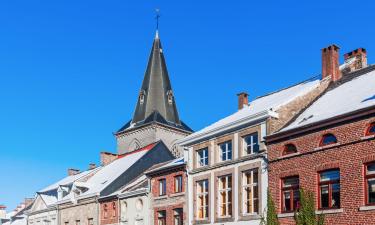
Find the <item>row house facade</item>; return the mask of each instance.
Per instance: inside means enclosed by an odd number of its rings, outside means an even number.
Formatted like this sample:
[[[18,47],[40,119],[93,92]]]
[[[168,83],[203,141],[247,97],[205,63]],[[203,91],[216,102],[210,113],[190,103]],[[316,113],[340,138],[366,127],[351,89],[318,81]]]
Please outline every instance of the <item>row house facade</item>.
[[[247,93],[238,94],[238,103],[239,111],[183,139],[178,143],[185,149],[188,169],[188,190],[189,224],[259,224],[266,208],[268,180],[267,165],[267,149],[264,143],[264,137],[278,130],[290,121],[293,117],[318,96],[327,88],[329,80],[321,80],[314,78],[298,84],[258,98],[249,103]]]
[[[339,47],[332,45],[322,50],[322,76],[329,76],[333,79],[327,90],[288,125],[280,131],[266,138],[267,142],[269,158],[269,187],[281,224],[295,224],[293,217],[299,207],[300,189],[308,190],[314,194],[315,209],[317,214],[324,214],[326,224],[344,225],[349,224],[375,224],[375,84],[375,66],[367,64],[367,54],[365,49],[361,48],[344,55],[345,63],[339,67]]]
[[[151,214],[152,221],[150,225],[182,225],[187,224],[187,203],[186,199],[187,195],[187,181],[186,164],[184,158],[178,158],[171,161],[157,165],[149,169],[146,173],[149,178],[151,191],[150,200],[151,209],[152,215]]]

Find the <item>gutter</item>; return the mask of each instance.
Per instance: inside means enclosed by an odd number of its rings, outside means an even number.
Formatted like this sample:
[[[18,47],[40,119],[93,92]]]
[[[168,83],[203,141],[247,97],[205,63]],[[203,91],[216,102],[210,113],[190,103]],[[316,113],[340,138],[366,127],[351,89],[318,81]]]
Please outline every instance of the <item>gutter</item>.
[[[227,130],[232,129],[238,126],[258,120],[265,119],[269,117],[278,117],[277,113],[267,109],[255,114],[252,114],[243,118],[239,120],[236,120],[220,126],[211,130],[206,131],[195,135],[193,134],[179,141],[177,141],[177,144],[185,146],[192,143],[208,137],[218,133],[223,132]]]

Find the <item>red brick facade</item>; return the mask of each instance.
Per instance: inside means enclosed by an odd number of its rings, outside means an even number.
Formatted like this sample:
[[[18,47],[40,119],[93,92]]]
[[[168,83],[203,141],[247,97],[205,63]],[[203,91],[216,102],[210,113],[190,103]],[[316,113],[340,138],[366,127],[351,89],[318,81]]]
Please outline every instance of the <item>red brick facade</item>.
[[[100,225],[117,224],[119,221],[119,215],[118,200],[116,199],[111,199],[113,200],[108,200],[100,203]]]
[[[326,224],[342,225],[353,224],[375,224],[375,209],[366,208],[365,195],[366,197],[364,172],[365,164],[375,160],[375,136],[366,134],[369,124],[375,121],[375,115],[372,114],[362,118],[343,122],[298,134],[280,139],[275,135],[268,140],[268,154],[270,162],[269,167],[269,188],[276,205],[277,211],[281,216],[282,198],[282,194],[281,187],[283,178],[293,176],[299,176],[299,187],[314,192],[316,208],[318,210],[318,186],[319,172],[329,169],[340,169],[340,210],[322,211],[325,212]],[[320,145],[322,136],[328,133],[335,135],[338,143],[324,146]],[[284,156],[282,154],[286,144],[294,144],[297,148],[297,153]],[[281,224],[294,224],[293,215],[292,216],[280,218]]]
[[[158,173],[150,175],[151,185],[152,201],[153,215],[154,225],[158,225],[159,213],[164,211],[166,217],[165,219],[166,225],[177,225],[175,222],[175,217],[177,217],[177,212],[181,211],[181,219],[183,224],[187,224],[186,216],[187,214],[186,198],[187,178],[186,173],[185,166],[176,168],[160,171]],[[182,180],[181,192],[175,192],[175,178],[180,176]],[[166,191],[165,195],[160,196],[160,186],[159,181],[164,178],[166,182]]]

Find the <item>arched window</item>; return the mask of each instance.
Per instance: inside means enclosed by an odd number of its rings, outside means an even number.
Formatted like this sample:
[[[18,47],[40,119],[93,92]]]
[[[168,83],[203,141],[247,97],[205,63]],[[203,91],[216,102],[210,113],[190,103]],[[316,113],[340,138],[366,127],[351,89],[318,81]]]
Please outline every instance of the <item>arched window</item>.
[[[105,215],[103,215],[105,219],[108,217],[108,205],[106,204],[104,204],[104,213],[103,214]]]
[[[375,135],[375,122],[374,122],[370,124],[367,130],[367,135]]]
[[[284,148],[283,155],[294,154],[292,153],[297,153],[297,149],[295,145],[293,144],[286,144]]]
[[[332,134],[326,134],[324,135],[323,136],[321,140],[320,145],[321,146],[323,146],[337,143],[337,138]]]

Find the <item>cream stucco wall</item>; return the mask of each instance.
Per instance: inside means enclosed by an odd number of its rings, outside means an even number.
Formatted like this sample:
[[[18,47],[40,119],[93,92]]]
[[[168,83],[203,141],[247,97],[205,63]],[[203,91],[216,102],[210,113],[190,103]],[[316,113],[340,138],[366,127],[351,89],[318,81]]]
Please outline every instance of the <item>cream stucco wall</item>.
[[[139,195],[122,198],[120,198],[120,224],[123,225],[151,225],[150,222],[150,207],[148,194],[143,194]]]
[[[59,224],[57,225],[76,225],[76,221],[80,221],[80,225],[88,225],[88,219],[92,218],[93,220],[93,224],[95,225],[99,225],[98,218],[99,220],[98,214],[99,216],[99,206],[95,199],[89,199],[91,200],[81,201],[75,204],[74,203],[70,203],[61,205],[59,205],[59,211],[58,209],[59,217]]]

